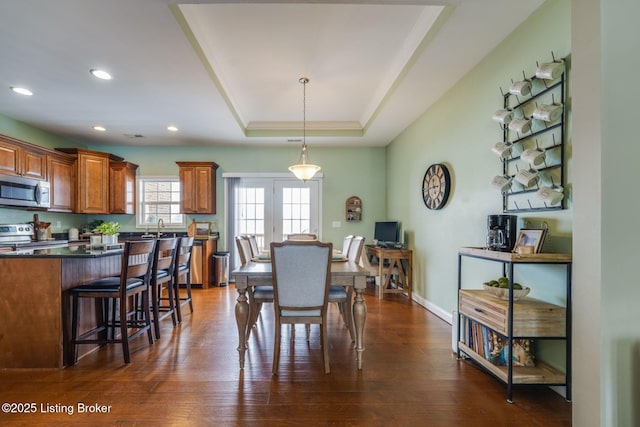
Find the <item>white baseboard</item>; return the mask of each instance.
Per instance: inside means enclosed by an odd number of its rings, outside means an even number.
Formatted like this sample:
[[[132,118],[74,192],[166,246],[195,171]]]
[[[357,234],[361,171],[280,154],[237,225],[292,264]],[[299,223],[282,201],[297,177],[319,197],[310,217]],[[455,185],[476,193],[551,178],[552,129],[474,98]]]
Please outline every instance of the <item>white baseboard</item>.
[[[452,313],[446,311],[415,293],[412,293],[412,298],[415,302],[434,314],[438,317],[450,324],[452,324]]]

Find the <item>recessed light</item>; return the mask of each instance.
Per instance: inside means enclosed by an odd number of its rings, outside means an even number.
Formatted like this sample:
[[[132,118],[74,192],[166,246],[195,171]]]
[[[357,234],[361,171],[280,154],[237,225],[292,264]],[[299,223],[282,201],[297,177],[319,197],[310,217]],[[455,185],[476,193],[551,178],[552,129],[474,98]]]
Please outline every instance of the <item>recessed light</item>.
[[[28,96],[32,96],[33,94],[33,92],[27,89],[22,87],[18,87],[10,86],[10,89],[15,92],[22,95]]]
[[[167,130],[174,132],[177,132],[179,129],[175,126],[171,125],[167,127]]]
[[[92,75],[100,79],[106,80],[110,80],[112,77],[109,73],[103,70],[95,69],[91,69],[90,72]]]
[[[96,125],[92,127],[94,130],[102,132],[106,131],[106,128],[104,126]]]

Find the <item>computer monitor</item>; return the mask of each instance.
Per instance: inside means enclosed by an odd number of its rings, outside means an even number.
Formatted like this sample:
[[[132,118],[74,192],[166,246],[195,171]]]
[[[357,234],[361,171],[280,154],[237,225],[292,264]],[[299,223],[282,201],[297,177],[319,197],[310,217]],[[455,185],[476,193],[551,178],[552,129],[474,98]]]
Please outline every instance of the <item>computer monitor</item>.
[[[377,240],[380,246],[392,245],[400,242],[400,226],[399,222],[395,221],[379,221],[375,223],[374,240]]]

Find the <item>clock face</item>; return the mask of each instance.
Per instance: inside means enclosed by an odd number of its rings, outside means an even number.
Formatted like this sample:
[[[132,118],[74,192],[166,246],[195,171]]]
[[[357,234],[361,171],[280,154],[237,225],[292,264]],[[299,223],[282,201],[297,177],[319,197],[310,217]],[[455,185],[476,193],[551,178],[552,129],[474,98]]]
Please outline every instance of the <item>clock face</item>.
[[[422,185],[423,199],[427,208],[435,210],[440,209],[446,204],[449,195],[451,182],[449,171],[444,164],[432,164],[427,170],[424,177]]]

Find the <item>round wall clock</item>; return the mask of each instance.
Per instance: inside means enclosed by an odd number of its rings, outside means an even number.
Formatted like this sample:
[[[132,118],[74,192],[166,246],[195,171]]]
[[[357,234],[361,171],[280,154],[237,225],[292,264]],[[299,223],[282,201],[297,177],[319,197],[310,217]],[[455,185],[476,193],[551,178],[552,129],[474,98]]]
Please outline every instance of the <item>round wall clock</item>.
[[[435,210],[443,208],[446,203],[450,193],[451,181],[450,174],[447,168],[444,164],[439,163],[430,165],[425,174],[422,185],[423,200],[427,208]]]

